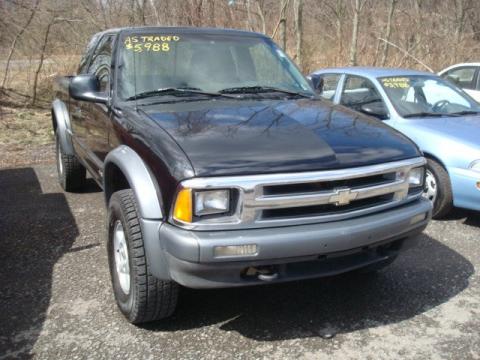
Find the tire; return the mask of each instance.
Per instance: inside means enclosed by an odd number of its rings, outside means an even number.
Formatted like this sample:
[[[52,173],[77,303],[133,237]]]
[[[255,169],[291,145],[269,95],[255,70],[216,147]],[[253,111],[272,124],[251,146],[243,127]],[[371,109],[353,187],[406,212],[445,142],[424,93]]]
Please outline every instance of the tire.
[[[163,319],[171,315],[176,308],[179,289],[179,285],[172,281],[163,281],[154,277],[150,272],[140,225],[137,213],[136,201],[132,189],[117,191],[111,197],[108,209],[108,241],[107,245],[111,278],[115,299],[120,310],[130,323],[137,324]],[[122,244],[122,232],[124,240]]]
[[[358,270],[358,273],[363,274],[367,274],[376,273],[380,271],[389,266],[397,259],[398,255],[394,255],[382,261],[368,265]]]
[[[453,197],[450,179],[446,170],[437,162],[431,159],[427,159],[427,175],[424,196],[425,197],[433,202],[433,206],[432,217],[436,219],[443,218],[449,213],[453,206]],[[436,193],[432,198],[432,188],[436,188]]]
[[[86,170],[84,166],[79,162],[75,155],[69,155],[64,152],[62,148],[58,132],[56,135],[56,161],[58,177],[58,180],[61,186],[65,191],[70,192],[81,190],[85,183],[86,177]]]

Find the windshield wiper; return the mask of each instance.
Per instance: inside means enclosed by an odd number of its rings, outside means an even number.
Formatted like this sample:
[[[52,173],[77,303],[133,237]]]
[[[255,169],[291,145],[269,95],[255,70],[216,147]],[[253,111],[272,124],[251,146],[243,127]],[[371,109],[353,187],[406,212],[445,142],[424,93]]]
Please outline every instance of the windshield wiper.
[[[404,118],[423,117],[437,117],[450,116],[453,114],[443,113],[425,112],[418,112],[420,113],[416,113],[408,114],[403,116]]]
[[[450,114],[453,115],[472,115],[479,114],[480,112],[480,111],[468,110],[463,110],[465,111],[454,112]]]
[[[280,88],[267,86],[262,86],[259,85],[255,86],[250,86],[238,87],[226,88],[219,91],[219,93],[224,94],[243,94],[256,93],[277,92],[284,93],[286,94],[300,96],[310,98],[314,96],[309,94],[308,94]]]
[[[185,87],[181,88],[169,87],[161,88],[153,90],[142,92],[133,96],[127,98],[126,100],[129,101],[129,100],[142,99],[155,96],[164,95],[170,95],[177,96],[187,94],[197,94],[220,97],[219,96],[225,97],[229,97],[227,95],[215,92],[204,91],[200,89],[196,88],[191,88]]]

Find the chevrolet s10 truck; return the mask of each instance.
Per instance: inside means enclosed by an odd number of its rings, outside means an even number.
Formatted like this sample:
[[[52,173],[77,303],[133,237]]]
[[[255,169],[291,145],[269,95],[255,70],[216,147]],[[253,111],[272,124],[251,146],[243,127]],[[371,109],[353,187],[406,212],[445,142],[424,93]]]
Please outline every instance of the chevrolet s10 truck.
[[[109,30],[95,35],[89,44],[79,66],[77,75],[58,78],[52,109],[53,126],[56,136],[57,165],[60,184],[67,191],[79,191],[86,180],[86,169],[104,191],[107,210],[107,246],[113,290],[119,308],[131,323],[140,323],[168,317],[175,310],[180,286],[195,288],[215,288],[267,284],[332,275],[359,269],[375,271],[391,263],[426,226],[431,216],[431,203],[421,197],[424,185],[425,160],[416,146],[407,138],[379,121],[321,99],[289,58],[265,35],[243,31],[193,28],[143,27]]]

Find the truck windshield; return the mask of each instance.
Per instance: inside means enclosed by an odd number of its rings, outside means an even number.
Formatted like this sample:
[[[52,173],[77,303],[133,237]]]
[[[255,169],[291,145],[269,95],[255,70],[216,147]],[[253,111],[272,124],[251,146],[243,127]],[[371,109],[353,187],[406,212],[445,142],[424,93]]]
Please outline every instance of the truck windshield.
[[[127,34],[121,38],[118,70],[117,95],[124,100],[134,98],[138,95],[147,93],[162,96],[173,95],[172,91],[156,91],[163,89],[183,89],[181,93],[186,94],[188,89],[194,90],[187,96],[198,96],[221,92],[238,94],[245,93],[266,92],[278,90],[284,94],[299,94],[313,96],[314,93],[309,84],[297,68],[281,50],[270,39],[254,36],[244,36],[185,33],[180,34],[161,32],[157,33]]]
[[[407,118],[424,117],[436,117],[475,114],[480,112],[480,106],[465,93],[448,82],[436,76],[424,75],[407,75],[409,76],[386,77],[378,78],[387,95],[400,115]]]

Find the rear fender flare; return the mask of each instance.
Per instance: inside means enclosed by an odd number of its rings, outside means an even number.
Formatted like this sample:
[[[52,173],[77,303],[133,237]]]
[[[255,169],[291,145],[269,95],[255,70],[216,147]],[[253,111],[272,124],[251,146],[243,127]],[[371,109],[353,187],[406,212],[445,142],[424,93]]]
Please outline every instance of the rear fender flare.
[[[67,155],[75,155],[71,135],[72,133],[70,119],[67,108],[64,102],[58,99],[55,99],[52,104],[52,120],[54,123],[54,129],[56,130],[63,152]]]

